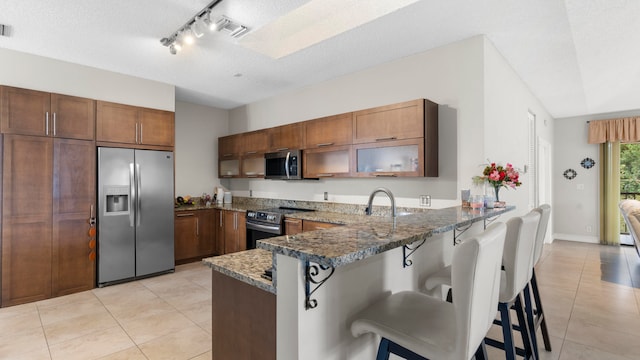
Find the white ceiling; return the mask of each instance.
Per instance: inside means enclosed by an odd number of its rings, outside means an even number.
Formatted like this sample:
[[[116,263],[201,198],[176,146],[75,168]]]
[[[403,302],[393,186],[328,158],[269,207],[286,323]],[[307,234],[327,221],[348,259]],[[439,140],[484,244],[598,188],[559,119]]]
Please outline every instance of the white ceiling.
[[[480,34],[487,36],[554,117],[561,117],[640,109],[640,9],[640,0],[422,0],[378,19],[279,59],[273,59],[238,44],[236,40],[221,32],[207,34],[177,55],[172,55],[158,40],[169,35],[207,5],[211,0],[0,0],[0,24],[10,25],[10,37],[0,37],[0,47],[48,57],[176,85],[177,99],[226,109],[249,103]],[[215,15],[225,15],[255,31],[304,4],[309,0],[223,0],[214,10]],[[393,0],[361,0],[373,4]]]

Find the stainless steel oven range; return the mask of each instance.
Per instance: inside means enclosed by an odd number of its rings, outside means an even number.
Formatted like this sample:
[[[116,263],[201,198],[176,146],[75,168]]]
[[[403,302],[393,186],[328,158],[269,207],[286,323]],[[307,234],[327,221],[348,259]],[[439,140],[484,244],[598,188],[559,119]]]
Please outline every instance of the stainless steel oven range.
[[[284,235],[284,215],[300,212],[313,211],[315,210],[308,209],[284,207],[260,210],[247,210],[246,215],[246,227],[247,249],[252,249],[256,248],[256,241],[262,239]]]

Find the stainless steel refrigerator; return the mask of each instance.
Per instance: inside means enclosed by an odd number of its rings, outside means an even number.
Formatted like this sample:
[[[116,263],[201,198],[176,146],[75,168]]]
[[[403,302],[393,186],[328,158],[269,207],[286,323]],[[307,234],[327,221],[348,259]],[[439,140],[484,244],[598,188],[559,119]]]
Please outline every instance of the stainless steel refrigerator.
[[[110,284],[166,272],[174,271],[174,161],[173,152],[101,147],[98,150],[98,283],[100,287]]]

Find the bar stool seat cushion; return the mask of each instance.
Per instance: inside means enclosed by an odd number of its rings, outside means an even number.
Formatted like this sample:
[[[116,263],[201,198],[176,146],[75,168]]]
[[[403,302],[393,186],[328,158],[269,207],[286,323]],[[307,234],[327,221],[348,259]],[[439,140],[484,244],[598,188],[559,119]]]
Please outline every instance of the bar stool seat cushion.
[[[357,336],[369,332],[375,333],[419,354],[424,354],[428,353],[430,358],[437,359],[444,359],[449,358],[449,354],[455,352],[456,340],[455,314],[453,304],[438,299],[421,293],[406,291],[394,294],[383,301],[378,302],[358,315],[359,319],[352,324],[351,330],[353,335]]]

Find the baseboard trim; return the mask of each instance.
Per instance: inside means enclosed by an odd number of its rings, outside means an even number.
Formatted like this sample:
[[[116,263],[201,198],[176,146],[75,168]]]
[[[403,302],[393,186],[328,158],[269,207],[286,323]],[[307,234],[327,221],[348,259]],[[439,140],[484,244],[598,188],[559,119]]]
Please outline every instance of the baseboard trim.
[[[580,242],[587,243],[592,243],[599,244],[600,242],[598,237],[594,236],[588,236],[572,234],[554,233],[552,238],[555,240],[564,240]]]

